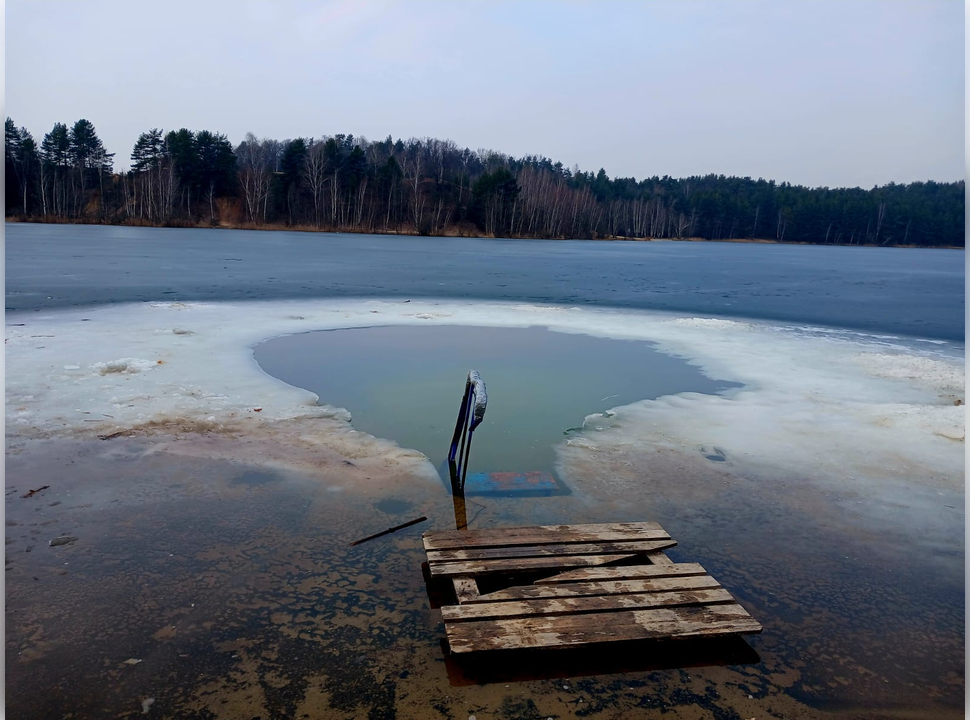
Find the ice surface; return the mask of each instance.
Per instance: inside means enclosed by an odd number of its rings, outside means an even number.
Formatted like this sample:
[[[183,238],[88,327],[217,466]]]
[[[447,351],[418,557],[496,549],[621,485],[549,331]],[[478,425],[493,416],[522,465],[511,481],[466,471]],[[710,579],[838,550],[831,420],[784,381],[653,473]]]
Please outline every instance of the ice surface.
[[[151,369],[157,365],[158,361],[134,358],[121,358],[121,359],[104,362],[94,363],[90,368],[104,375],[115,373],[135,373]],[[78,366],[65,365],[65,369],[79,369]]]
[[[9,447],[20,438],[70,436],[97,437],[123,431],[166,433],[197,431],[248,437],[282,431],[350,458],[376,458],[389,467],[434,477],[434,470],[422,455],[353,430],[348,413],[265,374],[254,361],[251,346],[272,336],[317,330],[380,325],[435,324],[516,327],[543,325],[557,331],[656,342],[662,351],[685,358],[711,377],[745,384],[723,397],[686,393],[628,405],[596,419],[598,429],[570,439],[571,452],[608,453],[617,458],[633,448],[656,447],[691,454],[716,445],[729,462],[784,473],[789,470],[836,479],[904,473],[962,487],[965,422],[963,356],[951,349],[842,331],[824,332],[767,324],[634,311],[497,303],[358,300],[236,303],[144,303],[45,313],[9,313],[6,337],[6,417]]]

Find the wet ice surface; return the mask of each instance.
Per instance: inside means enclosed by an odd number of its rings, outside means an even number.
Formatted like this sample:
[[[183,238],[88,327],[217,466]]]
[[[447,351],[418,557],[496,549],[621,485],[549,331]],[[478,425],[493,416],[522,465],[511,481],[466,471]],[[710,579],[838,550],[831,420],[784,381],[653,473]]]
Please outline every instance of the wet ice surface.
[[[740,384],[712,380],[682,359],[659,353],[649,343],[553,332],[545,328],[505,328],[440,325],[429,327],[373,327],[290,335],[265,342],[253,349],[256,360],[267,373],[352,412],[354,428],[422,452],[441,469],[450,446],[467,371],[479,368],[490,396],[483,423],[475,432],[470,470],[476,472],[554,470],[555,448],[569,432],[581,429],[589,415],[590,427],[617,406],[681,392],[717,393]]]
[[[824,337],[790,329],[711,319],[553,307],[370,301],[136,306],[7,316],[7,704],[16,715],[106,717],[147,714],[162,717],[571,717],[622,718],[668,709],[674,717],[802,717],[902,713],[963,716],[964,532],[962,363],[953,348],[870,336]],[[442,658],[440,617],[429,606],[420,570],[422,530],[454,528],[452,503],[425,457],[353,430],[344,413],[263,374],[247,348],[274,334],[375,324],[548,327],[554,330],[653,342],[713,376],[745,385],[729,398],[689,392],[619,407],[595,429],[571,435],[557,449],[557,470],[573,494],[539,499],[475,498],[467,510],[473,527],[562,522],[659,521],[679,543],[671,558],[702,563],[766,628],[748,642],[760,659],[717,667],[636,667],[622,673],[512,676],[472,685]],[[351,549],[348,542],[422,515],[430,521]],[[73,544],[49,548],[50,538],[76,536]]]
[[[563,241],[415,237],[197,229],[171,229],[13,223],[6,225],[6,309],[29,310],[106,303],[165,300],[202,301],[365,297],[471,299],[593,305],[773,319],[782,322],[855,328],[963,342],[964,336],[964,250],[878,248],[720,243]]]

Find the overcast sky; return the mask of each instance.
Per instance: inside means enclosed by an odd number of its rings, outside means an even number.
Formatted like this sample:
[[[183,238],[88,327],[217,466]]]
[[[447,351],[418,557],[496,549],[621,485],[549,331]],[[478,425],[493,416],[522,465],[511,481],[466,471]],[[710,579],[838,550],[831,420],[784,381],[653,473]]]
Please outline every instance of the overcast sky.
[[[6,0],[6,113],[40,140],[56,121],[91,120],[119,168],[126,168],[137,135],[151,127],[225,132],[235,146],[247,132],[279,139],[347,132],[373,139],[431,136],[514,155],[541,154],[588,171],[603,167],[612,176],[686,175],[712,173],[759,176],[815,186],[871,185],[931,179],[950,182],[964,176],[964,3],[958,0],[787,0],[643,2],[447,2],[338,0],[333,2],[99,1],[49,2]]]

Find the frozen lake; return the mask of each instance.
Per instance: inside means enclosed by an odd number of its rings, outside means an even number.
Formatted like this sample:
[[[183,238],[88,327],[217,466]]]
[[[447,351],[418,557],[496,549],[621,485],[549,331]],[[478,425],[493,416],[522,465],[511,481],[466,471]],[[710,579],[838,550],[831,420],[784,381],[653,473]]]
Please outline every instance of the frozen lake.
[[[220,230],[6,224],[6,309],[28,310],[102,303],[162,300],[227,300],[364,297],[474,299],[662,310],[762,319],[963,341],[965,251],[722,243],[503,240]]]
[[[673,712],[679,717],[964,717],[964,256],[963,252],[725,244],[534,242],[190,230],[7,225],[6,406],[6,705],[17,716],[95,718],[155,714],[168,717],[572,717],[613,718]],[[449,436],[473,339],[492,397],[476,450],[497,459],[485,433],[541,424],[544,456],[571,492],[554,497],[469,497],[469,526],[655,520],[679,540],[671,559],[701,562],[766,628],[738,653],[710,647],[657,648],[599,666],[526,658],[463,668],[442,654],[443,628],[424,591],[420,531],[455,528],[454,507],[436,469],[440,413]],[[564,386],[578,392],[540,405],[566,427],[529,416],[529,391]],[[428,522],[351,549],[350,541],[423,515]],[[602,421],[572,430],[574,414],[603,412]],[[430,390],[441,406],[406,411]],[[509,362],[518,349],[546,362]]]

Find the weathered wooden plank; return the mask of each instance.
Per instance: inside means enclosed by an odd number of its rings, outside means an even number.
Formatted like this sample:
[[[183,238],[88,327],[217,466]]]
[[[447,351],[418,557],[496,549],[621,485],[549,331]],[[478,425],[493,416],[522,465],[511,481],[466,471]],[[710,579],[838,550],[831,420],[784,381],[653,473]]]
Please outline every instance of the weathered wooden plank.
[[[651,522],[626,523],[558,525],[489,529],[465,531],[440,531],[426,532],[423,536],[425,550],[442,550],[475,547],[553,544],[572,542],[668,540],[670,536],[657,523]]]
[[[445,623],[446,632],[452,652],[457,653],[485,650],[539,647],[554,647],[614,641],[759,633],[763,627],[737,604],[692,607],[661,608],[547,617],[536,617]]]
[[[620,580],[629,579],[705,575],[706,571],[702,566],[696,563],[680,563],[667,566],[653,565],[634,565],[615,567],[598,567],[584,568],[568,571],[551,577],[535,580],[536,584],[549,584],[579,582],[601,580]]]
[[[452,581],[458,602],[463,603],[471,602],[477,600],[480,596],[479,588],[475,579],[470,577],[454,577]]]
[[[662,552],[651,552],[647,554],[647,557],[653,565],[665,566],[674,565],[673,561],[668,558],[665,553],[661,551]]]
[[[735,602],[730,593],[722,588],[665,592],[607,595],[583,597],[536,598],[519,601],[492,602],[441,607],[442,620],[447,623],[522,617],[548,617],[581,613],[602,613],[634,609],[694,605],[706,605]],[[608,618],[604,616],[603,620],[609,622]]]
[[[654,541],[637,541],[586,543],[549,544],[545,545],[523,545],[507,547],[494,547],[440,550],[427,551],[428,562],[437,562],[525,557],[605,554],[628,553],[650,553],[651,558],[658,550],[675,546],[677,541],[669,540],[656,540]]]
[[[429,562],[429,570],[432,577],[469,576],[494,573],[527,572],[541,570],[598,565],[625,560],[636,556],[628,554],[616,554],[612,555],[580,555],[559,557],[555,556],[448,562]]]
[[[512,601],[539,598],[573,597],[674,591],[719,588],[720,584],[714,578],[707,575],[675,577],[600,581],[512,587],[482,595],[466,602],[482,603]]]

